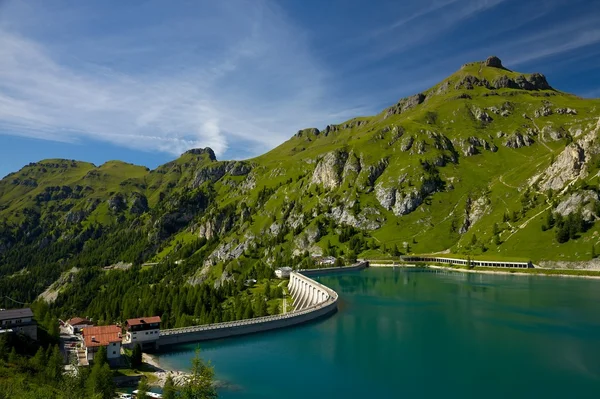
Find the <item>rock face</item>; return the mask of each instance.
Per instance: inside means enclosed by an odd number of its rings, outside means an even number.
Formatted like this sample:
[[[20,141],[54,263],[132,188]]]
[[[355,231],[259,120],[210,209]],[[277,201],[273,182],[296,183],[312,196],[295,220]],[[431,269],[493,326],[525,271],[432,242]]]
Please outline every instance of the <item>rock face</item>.
[[[472,90],[475,86],[484,87],[489,89],[493,86],[484,78],[480,79],[472,75],[466,75],[454,85],[456,90],[463,89]]]
[[[126,207],[126,203],[124,198],[122,194],[118,193],[109,198],[108,202],[108,206],[111,211],[115,212],[119,212],[125,209]]]
[[[202,155],[206,154],[210,160],[215,161],[217,160],[214,152],[210,147],[206,147],[206,148],[191,149],[185,152],[185,154]]]
[[[69,224],[76,224],[82,222],[87,217],[87,213],[85,211],[79,210],[77,211],[72,211],[68,212],[65,216],[65,222]]]
[[[474,201],[469,197],[466,204],[465,208],[465,212],[463,224],[460,228],[459,231],[460,234],[465,234],[483,215],[485,211],[487,201],[485,197],[481,197]]]
[[[490,56],[484,61],[485,66],[497,68],[503,68],[501,60],[496,56]]]
[[[532,138],[528,134],[524,135],[519,132],[516,132],[511,135],[504,141],[503,145],[509,148],[513,148],[514,149],[532,145],[534,142]]]
[[[531,179],[530,183],[539,183],[540,189],[545,190],[551,189],[554,190],[559,190],[563,188],[570,182],[578,178],[585,177],[587,173],[586,161],[590,159],[592,155],[598,153],[600,149],[596,141],[597,134],[600,132],[600,118],[596,127],[576,142],[569,144],[556,159],[542,174]]]
[[[143,195],[138,193],[133,193],[129,201],[130,203],[130,213],[139,215],[148,211],[149,209],[147,198]]]
[[[595,191],[588,190],[577,192],[572,194],[564,200],[556,207],[555,212],[563,216],[567,216],[572,213],[580,211],[585,221],[589,222],[594,219],[594,208],[595,204],[599,199],[598,195]]]
[[[532,90],[551,90],[552,88],[548,83],[544,75],[538,73],[534,73],[528,77],[521,75],[513,79],[505,75],[495,79],[492,83],[492,87],[496,89],[507,88],[515,89]]]
[[[396,201],[396,190],[393,188],[385,188],[382,183],[378,183],[375,188],[375,194],[378,201],[383,208],[387,210],[391,210]]]
[[[348,153],[341,151],[334,151],[326,154],[318,164],[313,173],[311,183],[321,185],[326,188],[331,190],[339,187],[341,185],[343,168],[348,158]]]
[[[414,137],[412,136],[407,136],[402,140],[400,150],[401,148],[401,151],[405,152],[410,150],[414,142]]]
[[[556,108],[555,111],[557,114],[566,115],[577,115],[577,111],[575,109],[569,108]]]
[[[395,105],[391,107],[386,110],[384,118],[386,118],[392,115],[398,115],[409,110],[414,108],[425,101],[426,95],[422,93],[419,93],[412,96],[402,99]]]
[[[360,159],[352,152],[349,154],[343,169],[342,178],[345,179],[351,175],[354,174],[358,175],[361,172],[362,168]]]
[[[474,117],[478,120],[485,123],[489,123],[493,121],[493,118],[486,112],[478,108],[474,108],[472,111]]]
[[[333,207],[328,216],[339,224],[346,224],[360,229],[369,230],[375,230],[381,227],[383,220],[379,218],[378,219],[379,213],[375,208],[365,208],[356,215],[352,210],[353,202],[352,202],[342,206]]]
[[[318,136],[320,133],[319,129],[315,128],[307,128],[298,131],[295,136],[298,137],[305,137]],[[326,128],[330,128],[329,126]],[[329,130],[326,131],[329,132]]]
[[[553,113],[552,109],[547,106],[543,106],[543,107],[535,111],[534,115],[538,118],[552,115]]]

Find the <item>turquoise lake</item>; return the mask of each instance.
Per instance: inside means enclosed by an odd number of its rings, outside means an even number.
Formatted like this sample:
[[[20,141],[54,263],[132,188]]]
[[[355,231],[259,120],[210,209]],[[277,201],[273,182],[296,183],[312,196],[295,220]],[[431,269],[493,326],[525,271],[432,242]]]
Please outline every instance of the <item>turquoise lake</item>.
[[[214,365],[217,378],[229,385],[218,392],[220,398],[401,398],[600,398],[600,280],[573,278],[473,274],[385,268],[373,269],[320,277],[319,281],[336,290],[340,294],[339,311],[331,317],[299,327],[243,337],[201,343],[202,357]],[[174,347],[158,356],[165,367],[188,371],[197,344]]]

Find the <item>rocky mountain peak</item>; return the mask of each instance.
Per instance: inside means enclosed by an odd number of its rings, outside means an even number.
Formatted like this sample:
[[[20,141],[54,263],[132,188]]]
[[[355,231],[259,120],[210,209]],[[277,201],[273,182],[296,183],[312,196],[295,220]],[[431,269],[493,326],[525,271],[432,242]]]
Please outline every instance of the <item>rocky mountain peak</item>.
[[[499,68],[503,68],[503,66],[501,60],[496,56],[490,56],[484,61],[484,65],[490,67]]]
[[[215,161],[217,160],[216,156],[214,152],[210,147],[205,147],[207,148],[199,148],[191,149],[185,152],[185,154],[201,155],[206,154],[207,154],[210,160]]]

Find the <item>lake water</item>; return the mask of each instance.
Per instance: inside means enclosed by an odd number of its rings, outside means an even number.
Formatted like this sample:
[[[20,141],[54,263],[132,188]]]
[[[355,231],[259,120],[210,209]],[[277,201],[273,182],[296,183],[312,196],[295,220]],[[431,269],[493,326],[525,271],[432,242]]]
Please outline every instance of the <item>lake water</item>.
[[[218,378],[232,385],[219,391],[220,398],[459,398],[600,398],[600,281],[574,278],[471,274],[449,272],[435,273],[403,269],[372,269],[322,277],[318,280],[340,293],[339,311],[329,318],[299,327],[243,337],[201,343],[202,357],[211,360]],[[160,362],[167,367],[188,370],[196,345],[183,345],[160,355]]]

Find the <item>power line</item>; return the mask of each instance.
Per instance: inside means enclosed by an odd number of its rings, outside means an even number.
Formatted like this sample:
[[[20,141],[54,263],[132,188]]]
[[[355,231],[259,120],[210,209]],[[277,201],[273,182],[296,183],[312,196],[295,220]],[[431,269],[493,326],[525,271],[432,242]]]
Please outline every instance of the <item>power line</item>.
[[[5,295],[4,298],[11,300],[13,302],[23,305],[27,305],[27,303],[20,302],[9,297]]]

